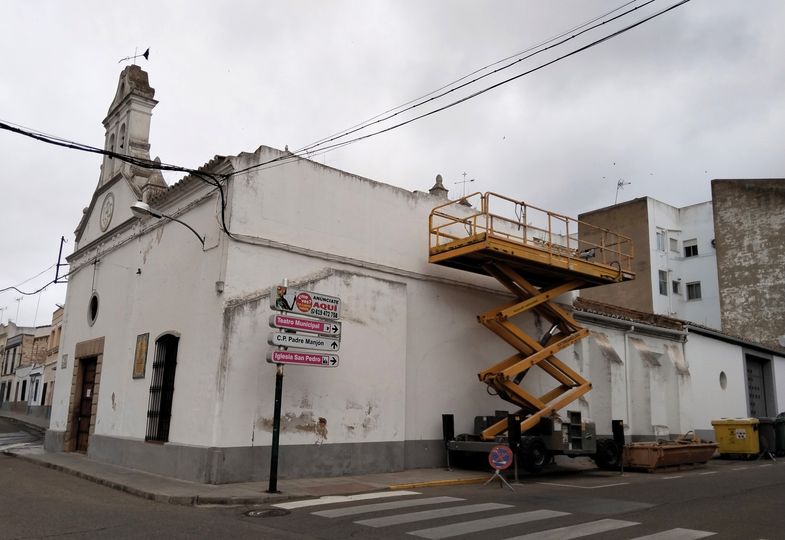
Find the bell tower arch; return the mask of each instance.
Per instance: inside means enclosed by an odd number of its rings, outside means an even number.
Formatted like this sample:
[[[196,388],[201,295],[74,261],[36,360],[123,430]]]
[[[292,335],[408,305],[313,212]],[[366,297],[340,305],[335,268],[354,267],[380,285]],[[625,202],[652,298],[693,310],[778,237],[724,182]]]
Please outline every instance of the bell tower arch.
[[[105,149],[120,154],[150,160],[150,146],[149,139],[152,110],[158,103],[154,98],[155,90],[149,86],[148,74],[137,65],[129,65],[121,72],[116,93],[103,124],[105,128]],[[141,169],[121,160],[108,156],[104,156],[99,181],[99,188],[121,174],[140,188],[149,181],[150,171]]]

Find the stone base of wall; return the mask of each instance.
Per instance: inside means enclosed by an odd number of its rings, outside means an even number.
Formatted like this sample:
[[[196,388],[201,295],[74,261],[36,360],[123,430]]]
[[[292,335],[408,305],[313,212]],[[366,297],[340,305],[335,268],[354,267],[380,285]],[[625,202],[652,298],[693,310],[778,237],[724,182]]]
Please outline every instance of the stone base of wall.
[[[58,431],[47,429],[44,438],[44,449],[48,452],[60,452],[64,451],[65,435],[65,431]]]
[[[265,480],[269,478],[271,447],[202,447],[168,443],[162,444],[93,434],[89,440],[88,457],[95,460],[189,481],[214,484]],[[328,477],[399,471],[403,469],[446,466],[446,460],[443,441],[420,441],[280,446],[278,472],[278,478]],[[47,438],[55,448],[55,433],[60,433],[60,443],[62,448],[62,432],[54,432],[51,436],[48,430]]]

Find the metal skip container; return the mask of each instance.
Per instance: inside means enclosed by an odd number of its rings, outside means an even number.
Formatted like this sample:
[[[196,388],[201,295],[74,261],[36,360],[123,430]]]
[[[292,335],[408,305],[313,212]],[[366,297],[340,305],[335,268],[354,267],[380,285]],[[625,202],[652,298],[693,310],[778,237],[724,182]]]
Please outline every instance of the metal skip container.
[[[760,443],[758,435],[759,420],[755,418],[725,418],[712,421],[721,457],[741,459],[749,459],[757,457],[760,452]]]

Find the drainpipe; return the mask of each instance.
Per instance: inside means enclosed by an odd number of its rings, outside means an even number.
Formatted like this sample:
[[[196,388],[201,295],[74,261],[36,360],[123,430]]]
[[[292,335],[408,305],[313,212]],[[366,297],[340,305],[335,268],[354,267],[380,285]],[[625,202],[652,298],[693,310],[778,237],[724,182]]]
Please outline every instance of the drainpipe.
[[[630,442],[632,442],[631,402],[630,387],[630,381],[629,354],[628,337],[630,333],[635,331],[635,325],[630,325],[628,329],[624,331],[624,357],[625,379],[626,417],[627,415],[627,420]]]

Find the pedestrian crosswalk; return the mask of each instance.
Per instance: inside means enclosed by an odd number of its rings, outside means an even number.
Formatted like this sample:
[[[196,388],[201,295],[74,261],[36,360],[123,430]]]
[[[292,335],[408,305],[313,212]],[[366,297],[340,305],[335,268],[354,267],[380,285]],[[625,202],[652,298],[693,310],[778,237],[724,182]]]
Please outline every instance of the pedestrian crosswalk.
[[[632,540],[696,540],[717,534],[716,532],[682,528],[672,528],[653,532],[640,522],[609,518],[576,523],[574,515],[570,512],[542,508],[523,511],[511,504],[492,502],[474,503],[458,497],[444,496],[423,497],[417,492],[382,492],[346,497],[325,497],[321,499],[283,503],[274,506],[290,509],[303,509],[320,518],[334,519],[349,518],[355,526],[375,529],[394,528],[406,536],[431,540],[458,538],[489,538],[489,532],[494,531],[493,538],[508,540],[565,540],[588,537],[601,538],[610,533]],[[340,503],[352,503],[347,506],[317,510],[312,507],[323,505],[334,505]],[[374,502],[374,499],[387,499],[381,502]]]

